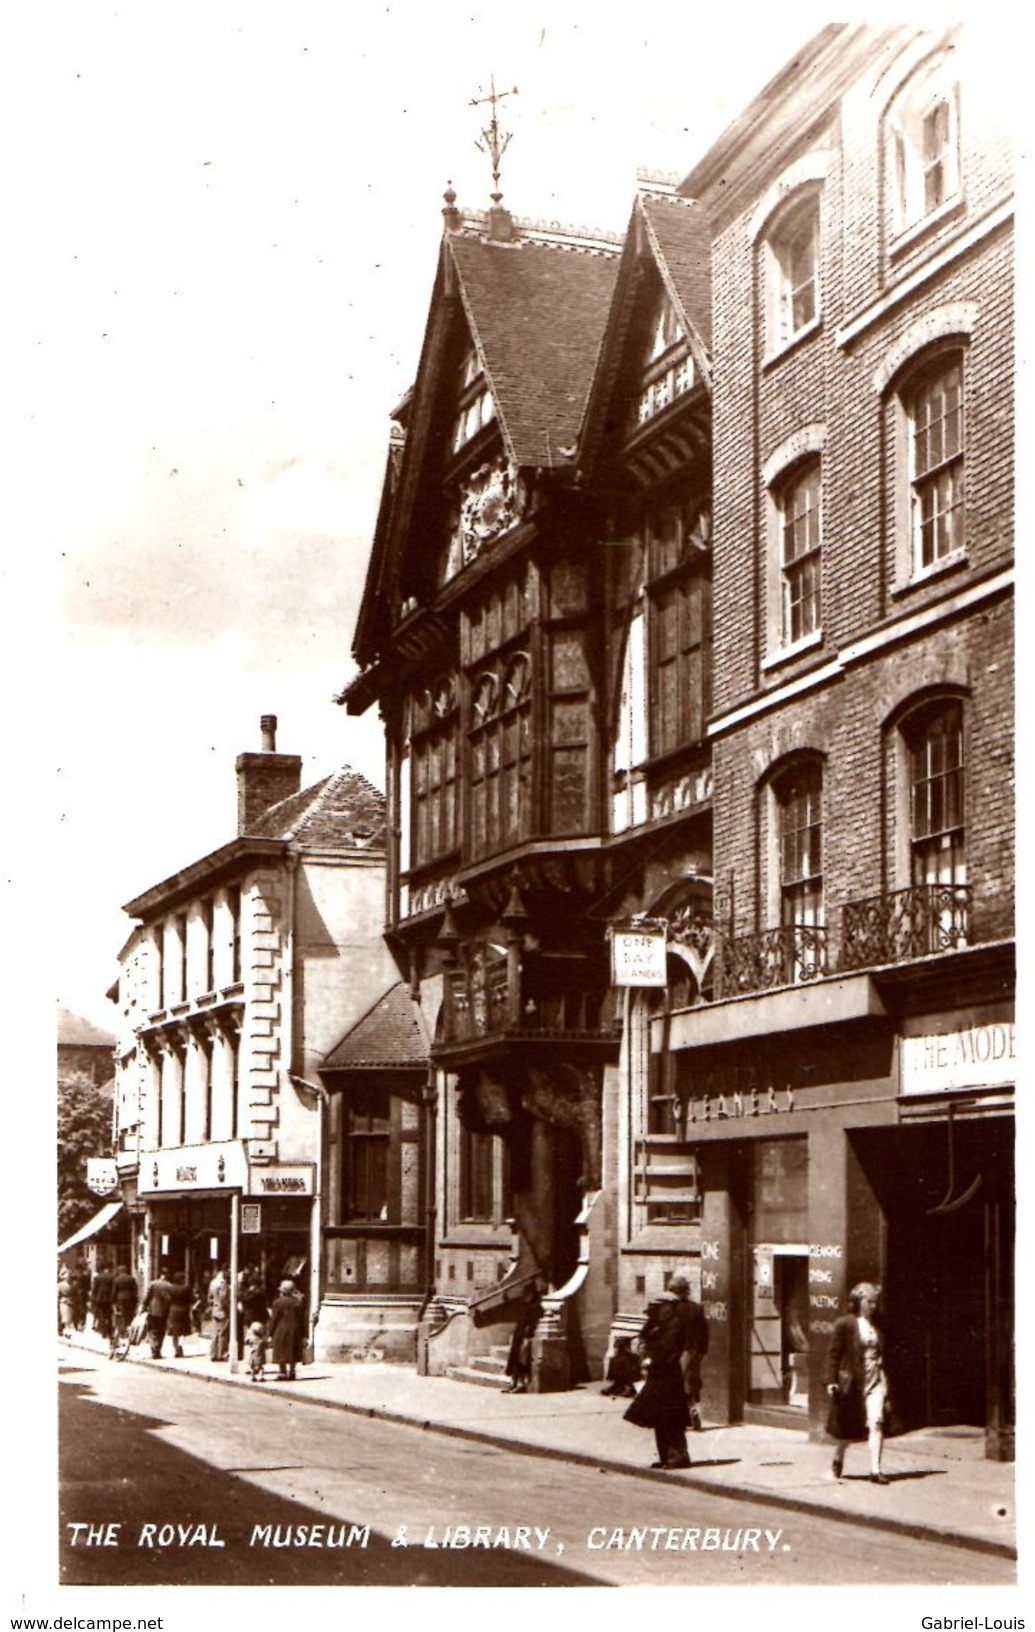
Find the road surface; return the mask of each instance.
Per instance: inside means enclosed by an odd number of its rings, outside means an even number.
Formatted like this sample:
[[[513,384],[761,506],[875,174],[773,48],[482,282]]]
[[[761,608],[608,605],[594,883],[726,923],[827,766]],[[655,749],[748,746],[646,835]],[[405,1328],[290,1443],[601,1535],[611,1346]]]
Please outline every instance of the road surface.
[[[315,1405],[269,1390],[266,1394],[87,1355],[60,1368],[60,1559],[63,1585],[217,1585],[560,1586],[1014,1584],[1013,1564],[1007,1559],[766,1505],[518,1452]]]

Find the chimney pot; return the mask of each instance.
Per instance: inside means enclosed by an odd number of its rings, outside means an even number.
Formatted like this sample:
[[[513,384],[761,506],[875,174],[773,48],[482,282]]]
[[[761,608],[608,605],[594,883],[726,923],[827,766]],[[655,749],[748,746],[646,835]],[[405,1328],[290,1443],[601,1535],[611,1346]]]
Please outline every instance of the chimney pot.
[[[260,721],[262,740],[262,752],[276,753],[276,739],[277,719],[276,715],[262,715]]]

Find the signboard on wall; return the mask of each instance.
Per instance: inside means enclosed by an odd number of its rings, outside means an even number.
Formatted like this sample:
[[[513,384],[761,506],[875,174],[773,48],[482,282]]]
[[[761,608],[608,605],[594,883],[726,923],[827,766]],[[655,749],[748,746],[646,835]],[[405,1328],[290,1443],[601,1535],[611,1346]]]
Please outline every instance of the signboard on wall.
[[[201,1146],[184,1146],[141,1153],[138,1186],[140,1194],[170,1193],[237,1188],[243,1189],[247,1178],[247,1164],[242,1143],[238,1141],[224,1141]]]
[[[241,1203],[240,1216],[240,1230],[242,1235],[261,1235],[261,1203]]]
[[[997,1008],[975,1009],[969,1016],[925,1017],[906,1022],[901,1043],[901,1095],[928,1094],[971,1088],[993,1088],[1014,1084],[1016,1073],[1015,1038],[1013,1014]]]
[[[663,988],[667,985],[666,964],[667,933],[665,924],[644,920],[635,924],[617,925],[613,927],[611,935],[612,967],[612,984],[618,987],[643,988]]]
[[[275,1164],[267,1166],[252,1165],[249,1170],[248,1191],[249,1195],[271,1197],[312,1196],[314,1192],[314,1168],[312,1164],[301,1163],[297,1164]]]

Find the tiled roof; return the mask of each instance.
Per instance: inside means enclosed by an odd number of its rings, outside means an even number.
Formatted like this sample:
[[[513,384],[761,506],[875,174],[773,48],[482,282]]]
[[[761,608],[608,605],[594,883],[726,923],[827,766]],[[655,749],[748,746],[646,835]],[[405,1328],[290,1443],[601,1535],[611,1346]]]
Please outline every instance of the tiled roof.
[[[59,1046],[89,1046],[112,1049],[116,1041],[115,1036],[100,1029],[87,1020],[72,1014],[67,1009],[59,1008],[57,1038]]]
[[[312,847],[365,850],[384,848],[386,840],[385,797],[370,783],[347,765],[320,782],[269,807],[250,827],[247,837],[284,839]]]
[[[569,466],[577,438],[584,406],[595,367],[615,279],[619,255],[609,245],[588,253],[519,239],[504,244],[455,232],[446,241],[458,271],[464,304],[484,361],[509,451],[518,466]]]
[[[686,316],[710,353],[712,332],[711,313],[710,250],[711,238],[706,214],[698,203],[677,197],[643,194],[640,203]]]
[[[423,1069],[427,1065],[428,1051],[421,1027],[418,1009],[402,981],[388,990],[353,1026],[326,1058],[321,1069],[328,1072],[379,1069]]]

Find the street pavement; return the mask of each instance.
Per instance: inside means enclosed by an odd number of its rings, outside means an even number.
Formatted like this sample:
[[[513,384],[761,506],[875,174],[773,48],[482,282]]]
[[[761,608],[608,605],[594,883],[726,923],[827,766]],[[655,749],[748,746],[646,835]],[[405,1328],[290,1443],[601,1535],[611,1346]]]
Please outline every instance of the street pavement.
[[[324,1407],[392,1421],[524,1452],[755,1501],[762,1496],[769,1504],[1016,1558],[1017,1536],[1014,1464],[986,1461],[982,1431],[965,1427],[903,1435],[886,1442],[883,1467],[890,1484],[878,1487],[869,1481],[866,1446],[850,1446],[842,1480],[831,1478],[831,1446],[810,1441],[798,1431],[748,1425],[705,1425],[702,1432],[689,1435],[693,1467],[686,1471],[653,1472],[654,1436],[623,1421],[626,1402],[603,1395],[599,1382],[556,1394],[516,1395],[447,1378],[419,1376],[410,1366],[380,1362],[317,1362],[300,1368],[295,1382],[278,1381],[268,1365],[263,1382],[251,1379],[244,1363],[210,1361],[207,1338],[186,1338],[184,1359],[171,1358],[168,1338],[164,1358],[155,1361],[139,1346],[126,1363],[175,1371],[215,1385],[298,1399]],[[106,1345],[90,1330],[59,1340],[64,1357],[76,1346],[103,1353]]]

